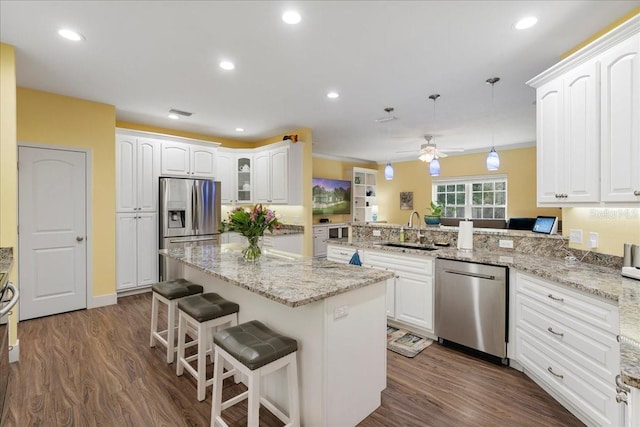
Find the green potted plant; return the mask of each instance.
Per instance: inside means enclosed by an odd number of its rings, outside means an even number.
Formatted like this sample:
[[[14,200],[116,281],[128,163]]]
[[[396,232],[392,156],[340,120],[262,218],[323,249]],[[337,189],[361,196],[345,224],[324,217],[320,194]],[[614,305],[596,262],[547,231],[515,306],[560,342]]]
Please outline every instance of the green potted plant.
[[[442,204],[432,201],[431,200],[429,210],[431,214],[424,215],[424,220],[426,225],[439,225],[440,221],[443,211],[444,207]]]

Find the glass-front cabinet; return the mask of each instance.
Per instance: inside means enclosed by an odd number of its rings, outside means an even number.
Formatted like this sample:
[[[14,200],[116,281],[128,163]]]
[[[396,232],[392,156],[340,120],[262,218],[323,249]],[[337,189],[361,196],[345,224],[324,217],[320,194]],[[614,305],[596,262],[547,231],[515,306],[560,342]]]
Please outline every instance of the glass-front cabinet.
[[[238,154],[236,158],[236,178],[237,200],[238,203],[250,203],[253,199],[252,195],[253,183],[253,160],[252,156],[243,154]]]

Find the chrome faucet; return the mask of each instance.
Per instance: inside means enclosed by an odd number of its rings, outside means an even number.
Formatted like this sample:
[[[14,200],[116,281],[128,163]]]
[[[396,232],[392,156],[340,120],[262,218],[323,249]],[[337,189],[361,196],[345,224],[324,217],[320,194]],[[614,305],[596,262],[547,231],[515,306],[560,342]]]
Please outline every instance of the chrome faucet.
[[[412,229],[414,228],[413,224],[413,220],[414,214],[417,216],[418,220],[418,231],[417,235],[418,243],[421,243],[421,241],[424,236],[421,232],[422,223],[421,223],[420,219],[420,215],[418,211],[412,211],[410,215],[408,226],[408,228]]]

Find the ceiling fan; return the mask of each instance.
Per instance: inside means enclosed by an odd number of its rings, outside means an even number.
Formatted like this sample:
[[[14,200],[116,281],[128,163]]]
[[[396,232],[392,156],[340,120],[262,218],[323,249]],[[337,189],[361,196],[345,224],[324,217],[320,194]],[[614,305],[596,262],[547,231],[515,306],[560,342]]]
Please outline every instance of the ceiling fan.
[[[465,150],[461,148],[443,148],[441,149],[437,148],[436,144],[431,142],[434,136],[431,135],[424,135],[424,139],[428,142],[420,146],[419,155],[419,159],[425,162],[431,162],[435,158],[443,158],[447,157],[449,152],[462,152]],[[415,150],[407,150],[403,151],[399,151],[396,153],[402,153],[415,152]]]

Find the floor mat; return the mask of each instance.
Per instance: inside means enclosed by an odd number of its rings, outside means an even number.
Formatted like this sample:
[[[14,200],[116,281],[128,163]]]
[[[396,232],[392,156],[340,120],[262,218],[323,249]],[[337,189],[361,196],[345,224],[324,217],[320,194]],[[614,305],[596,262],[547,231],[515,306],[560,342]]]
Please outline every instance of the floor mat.
[[[433,340],[414,334],[404,329],[394,327],[387,325],[387,348],[397,353],[410,358],[414,357],[434,342]]]

